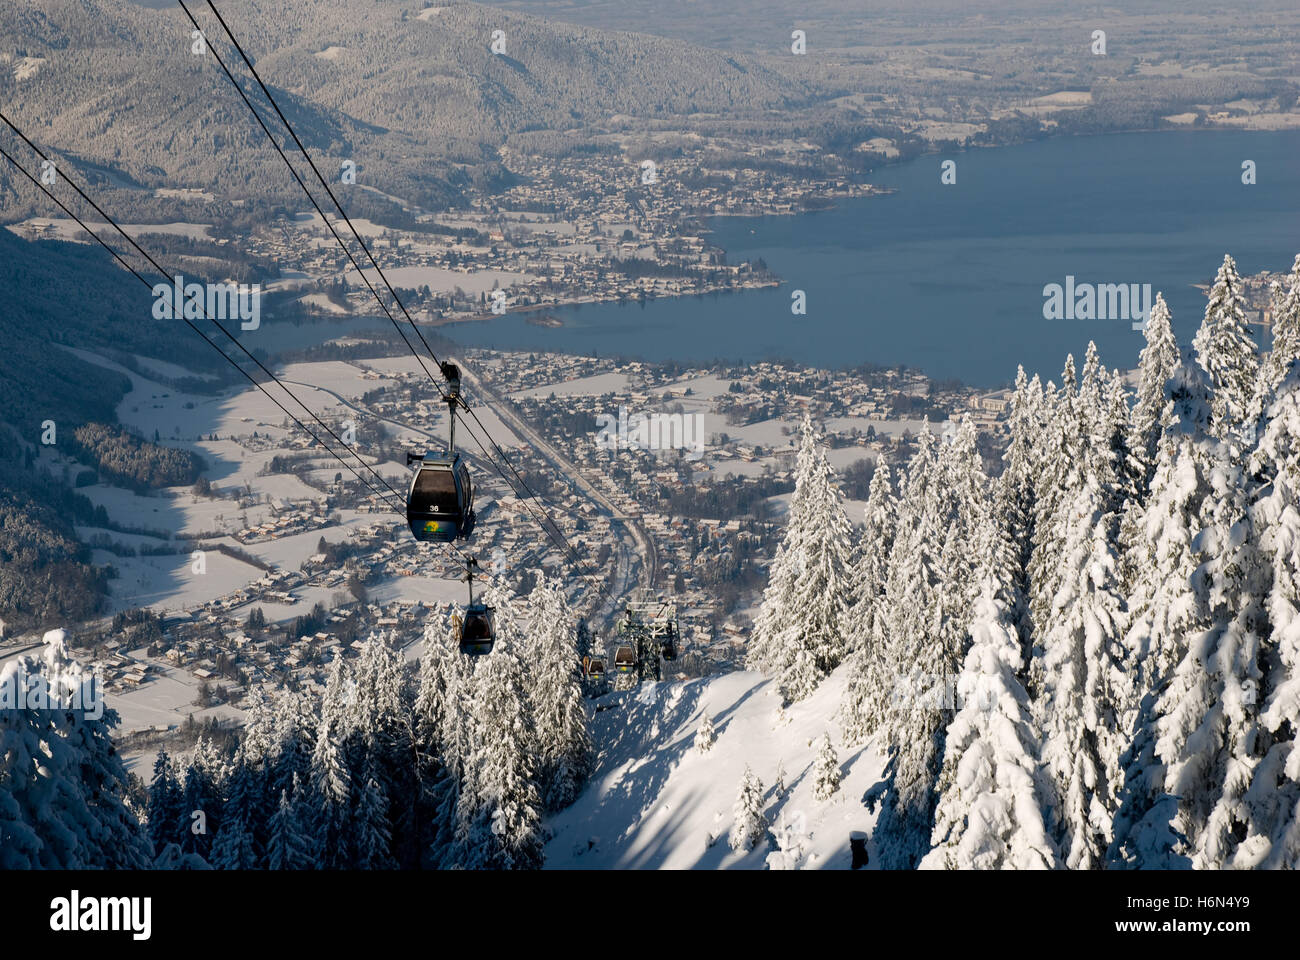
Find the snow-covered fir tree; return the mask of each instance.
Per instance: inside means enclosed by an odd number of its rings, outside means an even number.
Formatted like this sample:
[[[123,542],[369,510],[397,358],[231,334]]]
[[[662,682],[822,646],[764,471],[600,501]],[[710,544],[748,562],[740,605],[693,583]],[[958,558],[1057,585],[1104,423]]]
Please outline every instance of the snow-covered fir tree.
[[[1192,578],[1200,563],[1192,544],[1200,528],[1201,505],[1209,491],[1204,445],[1210,418],[1210,388],[1200,367],[1179,367],[1166,385],[1167,418],[1145,503],[1130,503],[1126,537],[1127,566],[1136,573],[1128,595],[1127,659],[1132,663],[1133,722],[1124,730],[1131,738],[1120,762],[1124,775],[1107,863],[1120,868],[1189,868],[1183,839],[1173,824],[1178,801],[1165,791],[1166,768],[1156,752],[1158,708],[1175,666],[1186,657],[1188,638],[1204,631],[1208,624],[1196,598]]]
[[[180,844],[182,851],[210,862],[212,841],[221,821],[223,779],[220,759],[209,741],[200,736],[181,773],[182,791],[181,809],[184,819],[184,828],[181,833]],[[196,811],[202,812],[203,829],[197,829],[193,818]]]
[[[1248,470],[1259,411],[1250,408],[1256,389],[1257,357],[1246,329],[1235,265],[1226,257],[1195,343],[1199,367],[1206,372],[1212,393],[1209,404],[1211,436],[1198,441],[1195,452],[1206,491],[1196,518],[1198,530],[1190,545],[1198,564],[1191,578],[1198,630],[1188,636],[1186,648],[1156,704],[1156,755],[1165,767],[1165,792],[1179,799],[1172,828],[1185,840],[1181,848],[1197,867],[1213,868],[1251,862],[1259,843],[1240,847],[1254,818],[1247,792],[1265,745],[1259,720],[1264,657],[1270,644],[1267,600],[1271,567],[1250,508],[1269,478]]]
[[[774,562],[767,592],[755,624],[747,666],[774,672],[780,691],[788,702],[805,699],[842,660],[848,649],[849,611],[853,603],[850,534],[851,528],[844,510],[843,497],[810,419],[805,417],[795,472],[795,490],[791,500],[786,537]]]
[[[791,702],[806,698],[842,660],[848,648],[848,614],[854,599],[851,566],[850,527],[843,505],[843,496],[810,419],[805,418],[802,430],[805,438],[796,472],[796,488],[802,486],[807,493],[801,517],[790,520],[807,526],[799,536],[798,573],[794,586],[795,606],[786,613],[790,618],[786,629],[780,632],[774,665],[783,697]]]
[[[716,741],[716,734],[712,720],[708,712],[703,711],[701,717],[694,740],[694,747],[701,753],[706,753],[712,748]]]
[[[384,858],[364,851],[359,835],[357,855],[363,863],[384,863],[386,857],[399,866],[410,869],[419,864],[423,851],[421,793],[413,725],[410,718],[408,679],[403,658],[388,635],[375,634],[361,644],[353,675],[353,688],[356,692],[347,714],[347,746],[352,782],[368,791],[368,781],[374,778],[380,796],[366,802],[363,792],[356,796],[358,829],[366,823],[360,817],[360,803],[372,803],[366,814],[374,818],[376,808],[383,807],[385,823],[368,826],[372,836],[382,832],[390,838],[390,848]]]
[[[430,866],[442,865],[451,854],[455,837],[457,811],[465,758],[469,752],[471,724],[468,718],[468,689],[472,668],[458,648],[454,629],[449,617],[429,623],[424,633],[415,711],[416,764],[421,786],[421,808],[427,812],[427,823],[422,838],[426,845],[422,862]]]
[[[488,604],[496,608],[494,649],[473,672],[469,713],[473,732],[463,764],[465,772],[458,798],[456,848],[460,866],[494,869],[530,869],[542,866],[541,805],[535,759],[538,745],[525,690],[522,664],[516,651],[521,647],[519,620],[514,603],[501,592],[491,588],[485,595]]]
[[[327,681],[311,764],[311,779],[318,806],[315,832],[323,867],[337,869],[347,869],[353,861],[351,814],[354,788],[344,749],[344,738],[346,734],[346,701],[348,682],[344,660],[337,656],[331,666]]]
[[[222,822],[213,841],[212,850],[212,865],[218,869],[231,870],[256,869],[260,864],[254,836],[254,812],[256,808],[256,786],[251,768],[241,764],[236,766],[231,776],[229,793],[223,806]]]
[[[1011,562],[1008,581],[1002,587],[1010,591],[1006,597],[1022,647],[1022,672],[1029,659],[1032,632],[1029,616],[1029,571],[1034,540],[1034,507],[1038,485],[1037,460],[1044,427],[1044,403],[1042,386],[1036,374],[1030,381],[1021,366],[1017,372],[1008,425],[1009,440],[1003,458],[1003,471],[995,483],[993,492],[994,512],[1008,533],[1004,540]]]
[[[392,840],[388,811],[389,801],[379,781],[372,771],[358,797],[355,815],[356,824],[355,829],[357,849],[356,866],[362,869],[391,869],[397,865],[390,852]]]
[[[316,717],[311,697],[304,693],[284,691],[276,698],[275,715],[275,736],[277,747],[268,793],[274,795],[287,792],[299,813],[312,805],[306,782],[310,779],[311,760],[315,745]]]
[[[303,803],[299,800],[290,798],[290,790],[282,790],[276,811],[271,820],[269,827],[270,838],[267,853],[267,866],[273,870],[301,870],[314,868],[317,864],[311,853],[311,844],[306,832],[311,826],[303,817]],[[302,789],[300,784],[293,794],[298,795]]]
[[[936,788],[943,755],[943,735],[951,718],[950,683],[960,664],[969,627],[973,571],[968,559],[974,550],[970,539],[987,507],[983,494],[972,427],[966,423],[941,451],[927,428],[922,430],[904,483],[884,602],[885,631],[890,640],[888,656],[895,679],[883,727],[889,756],[878,831],[883,836],[878,848],[886,869],[911,868],[929,848]]]
[[[813,797],[819,801],[826,801],[839,790],[841,775],[838,757],[828,733],[824,733],[819,742],[817,754],[814,763],[814,774]]]
[[[808,529],[808,502],[811,491],[806,482],[801,488],[797,481],[789,503],[786,528],[782,541],[777,547],[768,571],[768,578],[759,611],[755,618],[746,649],[745,669],[769,673],[777,666],[786,642],[784,635],[789,628],[789,611],[797,606],[796,583],[803,570],[802,536]],[[816,454],[814,433],[810,428],[802,432],[796,470],[797,477],[804,472],[804,465],[810,465]]]
[[[182,791],[171,758],[165,749],[161,749],[155,761],[148,797],[147,812],[149,838],[155,851],[161,851],[169,843],[180,843],[183,829],[189,827],[182,811]]]
[[[1022,651],[1013,616],[1002,598],[1015,590],[998,560],[998,543],[1005,534],[990,520],[984,531],[983,583],[971,630],[971,644],[957,682],[958,711],[948,727],[931,850],[919,863],[923,869],[1047,869],[1059,866],[1059,856],[1042,817],[1046,796],[1043,768],[1038,758],[1038,732],[1020,676]]]
[[[768,822],[764,814],[764,789],[762,783],[747,764],[741,779],[735,804],[733,810],[733,824],[729,837],[729,844],[732,850],[738,852],[749,852],[767,834]]]
[[[576,624],[559,585],[542,578],[529,597],[532,616],[529,635],[529,699],[538,745],[538,779],[545,807],[550,810],[561,810],[575,799],[586,776],[590,746],[587,734],[587,719],[581,683],[580,660],[575,647]]]
[[[1242,282],[1232,256],[1225,256],[1210,292],[1203,322],[1193,342],[1197,361],[1209,376],[1214,389],[1212,412],[1216,434],[1225,439],[1232,431],[1251,426],[1258,413],[1256,401],[1260,365],[1255,344],[1249,332]]]
[[[1136,478],[1140,493],[1144,496],[1155,470],[1157,448],[1167,422],[1167,385],[1180,364],[1180,353],[1172,328],[1170,313],[1162,294],[1157,294],[1144,329],[1146,344],[1140,354],[1138,367],[1139,381],[1131,416],[1130,447],[1141,471]]]
[[[12,693],[17,683],[42,684],[50,699],[43,705],[29,702],[26,709],[0,708],[0,755],[5,759],[0,771],[0,869],[141,869],[151,864],[148,836],[125,802],[128,775],[110,734],[119,719],[115,711],[104,706],[100,715],[92,706],[102,694],[93,675],[69,656],[64,630],[47,632],[42,657],[26,656],[10,659],[0,669],[0,686]]]
[[[1253,462],[1253,472],[1264,479],[1253,504],[1253,516],[1267,587],[1265,603],[1271,630],[1260,659],[1262,670],[1259,759],[1244,797],[1248,834],[1234,860],[1233,866],[1300,869],[1300,750],[1296,750],[1296,736],[1300,729],[1300,365],[1293,364],[1272,393],[1276,397],[1266,412],[1266,422]]]
[[[1196,600],[1208,629],[1189,637],[1188,648],[1159,701],[1157,753],[1166,766],[1166,791],[1179,798],[1178,831],[1188,838],[1195,866],[1215,868],[1230,865],[1236,851],[1238,828],[1248,822],[1243,796],[1258,758],[1260,668],[1258,663],[1265,616],[1262,593],[1264,571],[1251,528],[1248,510],[1248,485],[1236,444],[1220,441],[1208,451],[1209,492],[1201,507],[1200,526],[1192,547],[1202,562],[1193,577]]]
[[[1059,586],[1061,560],[1064,549],[1065,525],[1061,515],[1073,500],[1082,477],[1079,443],[1082,432],[1078,411],[1078,388],[1074,358],[1072,354],[1066,358],[1060,388],[1049,382],[1044,393],[1043,422],[1036,451],[1035,470],[1038,478],[1033,510],[1033,537],[1027,576],[1029,593],[1028,612],[1031,633],[1034,639],[1033,658],[1028,675],[1028,688],[1035,697],[1041,684],[1041,639],[1050,627],[1052,604]]]
[[[897,524],[897,502],[892,489],[890,469],[887,464],[879,461],[872,476],[864,517],[864,525],[858,539],[854,593],[856,601],[849,615],[849,634],[852,645],[850,677],[841,712],[845,741],[853,746],[862,742],[878,729],[884,718],[884,706],[891,691],[893,679],[888,654],[888,639],[884,631],[883,605],[885,596],[887,564]]]

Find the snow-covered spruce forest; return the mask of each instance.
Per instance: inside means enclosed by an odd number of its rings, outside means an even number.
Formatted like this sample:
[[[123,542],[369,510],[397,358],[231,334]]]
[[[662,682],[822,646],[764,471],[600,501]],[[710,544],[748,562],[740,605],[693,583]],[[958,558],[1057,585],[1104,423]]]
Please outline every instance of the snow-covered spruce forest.
[[[1300,700],[1300,256],[1287,283],[1275,289],[1273,347],[1261,356],[1249,333],[1235,263],[1224,258],[1199,331],[1186,353],[1176,343],[1164,300],[1156,298],[1134,389],[1090,348],[1079,370],[1069,357],[1059,383],[1017,378],[1008,445],[997,477],[985,474],[972,425],[920,435],[912,460],[896,479],[883,463],[875,470],[862,526],[853,525],[813,424],[805,422],[787,528],[749,644],[749,667],[765,672],[788,706],[828,702],[800,722],[809,734],[835,720],[844,737],[809,740],[807,791],[817,803],[843,792],[837,749],[870,748],[888,759],[882,778],[852,765],[845,775],[873,785],[845,800],[875,812],[872,865],[887,868],[1294,868],[1300,865],[1300,752],[1294,751]],[[417,668],[384,636],[371,637],[355,659],[335,661],[323,697],[285,692],[254,698],[239,746],[226,753],[203,741],[187,758],[159,756],[145,801],[133,802],[111,735],[113,721],[66,710],[0,710],[0,867],[532,868],[541,865],[549,818],[576,835],[589,815],[625,824],[618,794],[586,780],[600,760],[574,665],[587,639],[555,584],[542,582],[527,598],[491,591],[500,636],[493,654],[478,661],[459,654],[449,621],[429,626]],[[727,847],[759,858],[772,825],[766,791],[751,768],[767,744],[754,743],[741,762]],[[28,657],[24,668],[65,693],[89,681],[55,632],[42,661]],[[712,756],[723,744],[705,707],[690,752]],[[691,700],[735,698],[726,678],[691,682]],[[690,709],[674,689],[664,710]],[[765,721],[739,735],[771,737]]]
[[[461,654],[449,619],[426,629],[418,671],[411,671],[389,637],[371,636],[353,660],[335,659],[322,698],[281,691],[271,701],[254,692],[242,738],[231,756],[202,740],[183,760],[159,753],[144,808],[133,808],[126,792],[126,772],[111,743],[112,711],[97,721],[76,710],[0,710],[0,753],[6,760],[0,787],[0,869],[61,867],[276,869],[419,868],[528,869],[542,864],[541,816],[570,804],[582,786],[589,758],[585,707],[575,663],[575,638],[584,638],[557,586],[543,579],[525,599],[488,589],[484,599],[496,608],[497,643],[480,663]],[[47,645],[44,661],[27,660],[28,673],[40,672],[53,690],[70,691],[90,681],[55,636]]]
[[[1178,349],[1164,300],[1158,297],[1147,323],[1135,397],[1090,347],[1080,370],[1068,357],[1059,384],[1017,377],[1008,449],[996,480],[983,474],[969,423],[942,439],[925,433],[896,490],[883,467],[876,472],[860,532],[850,526],[830,469],[807,423],[786,540],[777,557],[750,643],[749,665],[772,674],[788,701],[806,697],[844,660],[851,674],[840,715],[849,746],[872,738],[889,759],[884,779],[864,800],[879,810],[873,841],[884,868],[1296,868],[1300,864],[1300,751],[1294,750],[1300,711],[1300,323],[1300,256],[1285,287],[1275,288],[1273,348],[1261,358],[1249,332],[1235,263],[1226,257],[1189,355]]]

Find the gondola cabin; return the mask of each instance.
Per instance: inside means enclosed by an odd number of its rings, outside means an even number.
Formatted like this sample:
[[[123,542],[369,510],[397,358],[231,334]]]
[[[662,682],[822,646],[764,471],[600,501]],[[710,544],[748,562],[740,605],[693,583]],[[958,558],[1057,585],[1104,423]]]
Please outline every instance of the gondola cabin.
[[[587,665],[587,675],[590,680],[594,682],[598,682],[604,679],[606,669],[604,660],[599,658],[589,658]]]
[[[677,656],[677,637],[675,629],[670,629],[663,639],[661,645],[661,653],[664,660],[669,661],[675,660]]]
[[[616,650],[614,658],[614,668],[616,673],[623,674],[629,674],[635,671],[637,664],[637,660],[634,647],[630,645],[620,645]]]
[[[408,463],[418,461],[420,465],[413,477],[407,503],[407,523],[416,539],[422,541],[448,542],[469,537],[474,525],[473,490],[468,471],[461,454],[408,456]]]
[[[492,609],[479,602],[470,604],[466,609],[460,623],[459,642],[461,652],[466,655],[477,656],[489,654],[494,646],[494,633],[492,621]]]

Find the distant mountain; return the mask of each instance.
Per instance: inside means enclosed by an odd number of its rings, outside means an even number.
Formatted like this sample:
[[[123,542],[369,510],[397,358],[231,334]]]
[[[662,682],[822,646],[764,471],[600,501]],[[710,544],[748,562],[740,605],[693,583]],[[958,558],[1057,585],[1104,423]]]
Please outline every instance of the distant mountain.
[[[539,130],[576,131],[595,129],[617,115],[664,119],[701,112],[756,112],[796,104],[812,95],[807,86],[743,58],[666,39],[559,24],[470,3],[427,4],[418,0],[225,0],[217,5],[309,147],[336,169],[338,159],[354,158],[372,184],[428,207],[445,205],[476,181],[488,186],[501,176],[496,150],[514,133]],[[102,184],[133,191],[134,201],[148,205],[150,191],[161,186],[214,188],[226,195],[290,199],[296,187],[213,59],[191,53],[191,24],[179,8],[152,12],[122,0],[25,0],[0,3],[0,99],[11,118],[42,143],[101,170]],[[235,76],[248,76],[206,4],[199,0],[188,5]],[[0,217],[34,198],[31,189],[0,169]],[[492,53],[493,31],[502,31],[505,54]]]

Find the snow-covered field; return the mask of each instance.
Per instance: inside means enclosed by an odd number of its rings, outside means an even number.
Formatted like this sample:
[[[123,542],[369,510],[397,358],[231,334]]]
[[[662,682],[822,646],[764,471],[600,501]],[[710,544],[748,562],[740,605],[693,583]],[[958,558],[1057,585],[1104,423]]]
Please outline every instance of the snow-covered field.
[[[526,283],[536,278],[532,275],[522,272],[491,269],[478,270],[468,272],[433,266],[405,266],[386,269],[385,275],[394,286],[402,288],[415,288],[427,285],[435,292],[451,292],[458,288],[469,294],[480,294],[498,287],[504,288],[514,283]],[[349,270],[342,275],[350,286],[360,287],[365,286],[355,270]],[[375,270],[366,269],[365,276],[373,285],[381,282]]]
[[[825,425],[825,430],[837,432],[846,432],[856,428],[864,433],[870,428],[874,428],[876,433],[884,436],[897,437],[909,431],[914,435],[920,433],[926,421],[919,419],[891,419],[887,420],[865,417],[828,418]],[[931,422],[930,427],[932,433],[942,433],[944,425]]]
[[[511,399],[529,398],[564,397],[586,395],[598,396],[608,393],[619,393],[628,391],[628,378],[626,374],[611,372],[528,389],[509,394]]]
[[[757,444],[774,449],[791,448],[795,444],[797,423],[795,420],[771,419],[750,424],[738,425],[728,425],[724,430],[730,438],[748,444]]]
[[[336,303],[324,294],[309,294],[299,298],[298,302],[327,313],[342,315],[349,313],[348,309]]]
[[[249,584],[263,576],[263,572],[251,565],[211,550],[205,551],[203,573],[196,573],[190,554],[135,557],[121,557],[105,551],[94,550],[93,561],[98,564],[112,564],[119,576],[109,583],[110,613],[147,605],[162,610],[179,610],[190,609],[223,596]]]
[[[462,579],[436,579],[426,576],[413,577],[397,577],[372,586],[369,592],[371,602],[382,604],[394,602],[412,603],[419,601],[438,607],[448,603],[464,604],[465,600],[465,585]]]
[[[691,389],[693,397],[708,400],[713,400],[727,394],[732,380],[715,376],[697,376],[675,382],[670,388],[675,392],[687,389]]]
[[[202,239],[208,237],[212,225],[205,224],[171,223],[169,224],[121,224],[121,229],[135,239],[148,234],[162,234],[187,237],[191,239]],[[70,218],[33,217],[14,226],[18,228],[29,227],[41,232],[50,227],[59,239],[72,240],[84,232],[80,224]],[[91,220],[85,220],[86,226],[97,233],[110,227],[107,223]],[[93,244],[93,239],[85,241]]]
[[[594,703],[613,707],[596,714],[590,731],[598,760],[587,788],[573,805],[547,821],[554,837],[545,848],[548,868],[744,868],[847,869],[850,865],[849,832],[870,832],[876,818],[862,806],[862,796],[880,777],[884,761],[871,745],[850,750],[839,746],[840,730],[834,719],[847,675],[841,668],[809,698],[790,707],[778,718],[778,699],[769,680],[756,673],[740,672],[705,679],[644,685],[637,691],[609,695]],[[728,843],[738,787],[747,763],[764,785],[765,814],[775,834],[785,837],[789,852],[779,851],[770,839],[746,854],[733,852]],[[839,791],[825,801],[814,800],[812,770],[819,738],[828,731],[838,752],[842,779]],[[709,712],[718,738],[708,753],[700,753],[692,744],[703,713]],[[780,797],[773,786],[779,762],[785,766],[787,792]]]
[[[318,390],[329,390],[351,398],[382,387],[386,389],[393,386],[393,381],[387,379],[365,380],[362,368],[340,361],[322,361],[318,362],[302,362],[283,365],[278,371],[279,376],[286,381],[300,381]],[[325,398],[313,398],[308,405],[316,408],[315,400]]]

